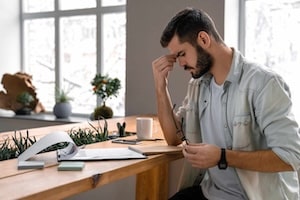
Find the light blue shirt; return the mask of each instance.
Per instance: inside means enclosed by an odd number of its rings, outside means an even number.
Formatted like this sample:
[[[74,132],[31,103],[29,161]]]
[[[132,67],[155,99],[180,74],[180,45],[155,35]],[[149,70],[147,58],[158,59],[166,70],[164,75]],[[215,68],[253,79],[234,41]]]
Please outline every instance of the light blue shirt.
[[[295,171],[290,172],[270,173],[265,173],[236,169],[238,176],[249,199],[258,200],[280,200],[284,199],[291,200],[299,200],[299,183],[297,171],[300,165],[300,145],[299,128],[292,112],[292,105],[289,88],[282,78],[268,68],[246,60],[238,51],[234,50],[233,60],[230,71],[224,85],[224,93],[222,97],[222,101],[224,105],[221,113],[223,121],[223,128],[227,150],[228,149],[247,151],[251,151],[267,149],[271,149],[284,161],[292,166]],[[185,132],[188,139],[194,142],[201,142],[200,120],[207,107],[207,101],[210,94],[208,89],[212,75],[208,74],[198,79],[191,79],[188,86],[187,95],[177,113],[178,117],[184,117],[185,121]],[[211,181],[207,175],[202,184]]]
[[[210,83],[210,95],[208,100],[207,98],[207,109],[203,114],[200,122],[202,137],[204,143],[217,145],[221,148],[225,148],[227,147],[225,139],[223,121],[221,113],[223,105],[222,100],[222,96],[224,93],[223,84],[218,86],[213,77]],[[208,176],[211,181],[206,181],[201,185],[203,193],[206,197],[211,197],[208,199],[235,200],[248,200],[247,196],[241,184],[235,169],[229,166],[226,170],[221,170],[216,166],[211,168],[207,169]]]

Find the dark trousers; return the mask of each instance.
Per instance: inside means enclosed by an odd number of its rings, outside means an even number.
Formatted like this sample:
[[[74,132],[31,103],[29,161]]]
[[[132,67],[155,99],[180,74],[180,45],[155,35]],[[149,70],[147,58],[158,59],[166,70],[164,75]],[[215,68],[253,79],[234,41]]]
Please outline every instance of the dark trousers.
[[[203,194],[200,186],[191,186],[193,187],[189,187],[178,192],[173,196],[168,200],[208,200]]]

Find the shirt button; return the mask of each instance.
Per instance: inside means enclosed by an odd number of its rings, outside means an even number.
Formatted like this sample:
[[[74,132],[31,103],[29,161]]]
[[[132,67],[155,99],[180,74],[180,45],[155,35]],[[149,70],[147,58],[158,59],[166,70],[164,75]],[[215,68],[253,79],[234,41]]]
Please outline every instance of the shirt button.
[[[227,128],[228,127],[225,123],[224,127]]]

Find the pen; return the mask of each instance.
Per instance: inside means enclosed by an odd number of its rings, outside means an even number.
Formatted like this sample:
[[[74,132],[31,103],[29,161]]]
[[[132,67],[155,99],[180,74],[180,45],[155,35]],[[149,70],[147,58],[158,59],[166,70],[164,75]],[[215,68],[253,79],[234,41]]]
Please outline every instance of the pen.
[[[137,141],[157,141],[162,140],[164,139],[158,138],[150,138],[148,139],[137,139]]]
[[[114,139],[116,140],[112,140],[112,143],[129,144],[137,144],[140,142],[136,140],[132,140],[120,139]]]

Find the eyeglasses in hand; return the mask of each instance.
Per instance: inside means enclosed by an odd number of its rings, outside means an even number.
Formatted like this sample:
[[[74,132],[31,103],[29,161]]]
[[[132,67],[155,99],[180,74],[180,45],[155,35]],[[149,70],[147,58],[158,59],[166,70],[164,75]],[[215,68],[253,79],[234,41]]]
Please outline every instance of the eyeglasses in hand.
[[[181,121],[180,129],[177,125],[176,118],[175,120],[174,113],[176,105],[177,104],[174,104],[172,110],[172,116],[177,132],[176,130],[176,134],[180,137],[181,141],[185,142],[188,146],[189,142],[189,140],[187,139],[183,130],[183,129],[184,118],[182,116]]]

